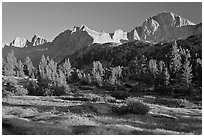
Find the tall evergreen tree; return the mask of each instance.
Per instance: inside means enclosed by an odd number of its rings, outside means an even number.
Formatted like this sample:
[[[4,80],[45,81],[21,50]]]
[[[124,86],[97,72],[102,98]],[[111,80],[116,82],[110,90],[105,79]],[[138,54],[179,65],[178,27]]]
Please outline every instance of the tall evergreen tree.
[[[104,75],[104,70],[101,63],[98,61],[94,61],[93,63],[92,74],[94,79],[95,79],[99,86],[102,86],[103,79],[102,78]]]
[[[71,64],[69,58],[66,60],[65,61],[62,67],[64,73],[67,79],[71,76],[71,74],[73,71],[72,67],[71,69]]]
[[[154,78],[156,78],[156,76],[158,72],[157,64],[156,60],[152,59],[150,59],[149,62],[149,69]]]
[[[35,68],[30,58],[27,56],[24,63],[24,69],[25,75],[29,76],[31,78],[34,72]]]
[[[4,70],[4,74],[8,76],[15,76],[16,74],[16,70],[15,70],[17,67],[17,60],[14,54],[13,49],[9,54],[8,52],[6,63],[5,61]]]
[[[165,66],[163,75],[164,77],[164,81],[163,81],[165,86],[168,86],[170,82],[169,79],[170,81],[170,77],[167,67],[166,68]]]
[[[18,70],[19,77],[25,77],[24,70],[24,66],[22,62],[21,61],[20,59],[18,62],[18,68],[19,72]]]
[[[142,55],[139,61],[139,65],[141,66],[141,74],[143,75],[147,73],[147,69],[148,69],[147,65],[148,61],[147,63],[147,58],[143,55]]]
[[[182,76],[183,83],[188,87],[190,87],[193,75],[192,74],[192,65],[190,65],[190,54],[189,51],[186,55],[186,59],[183,65]]]
[[[44,55],[42,55],[41,60],[39,64],[38,70],[39,68],[39,74],[41,78],[45,78],[46,76],[46,72],[47,60]]]
[[[52,60],[48,60],[48,65],[46,67],[46,74],[49,79],[55,84],[56,83],[57,71],[57,64],[54,60],[50,59]]]
[[[61,87],[61,86],[66,85],[66,77],[63,72],[62,70],[58,70],[57,79],[56,77],[57,85]]]
[[[121,78],[122,74],[122,67],[118,66],[119,67],[115,67],[111,68],[111,72],[110,83],[111,85],[115,86],[119,84],[119,79]]]
[[[158,70],[159,74],[163,74],[162,73],[165,68],[164,69],[165,64],[161,59],[158,64]]]
[[[171,54],[170,68],[172,73],[172,76],[173,74],[175,78],[176,73],[179,72],[182,66],[181,61],[181,55],[179,53],[179,49],[177,45],[177,42],[175,41],[172,47]]]

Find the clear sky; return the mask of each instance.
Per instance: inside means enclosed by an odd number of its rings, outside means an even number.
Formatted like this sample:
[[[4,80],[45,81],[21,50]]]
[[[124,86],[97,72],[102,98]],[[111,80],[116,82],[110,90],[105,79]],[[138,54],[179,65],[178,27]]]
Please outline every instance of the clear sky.
[[[147,2],[143,3],[134,2],[122,3],[105,3],[101,2],[93,3],[61,3],[63,2],[55,3],[54,2],[48,3],[40,3],[42,2],[34,3],[29,2],[27,3],[18,2],[20,3],[10,3],[3,2],[2,7],[2,35],[3,37],[1,42],[5,44],[10,42],[16,37],[23,37],[31,40],[32,36],[36,34],[44,37],[48,40],[51,41],[61,32],[67,29],[71,29],[75,26],[79,26],[83,24],[92,29],[100,32],[104,30],[106,32],[112,32],[117,29],[121,29],[125,31],[131,31],[134,27],[139,26],[143,23],[145,19],[149,17],[157,14],[163,11],[170,11],[197,24],[202,22],[202,2],[188,3],[190,2],[182,3],[171,3],[167,2],[163,3],[156,2],[152,3]]]

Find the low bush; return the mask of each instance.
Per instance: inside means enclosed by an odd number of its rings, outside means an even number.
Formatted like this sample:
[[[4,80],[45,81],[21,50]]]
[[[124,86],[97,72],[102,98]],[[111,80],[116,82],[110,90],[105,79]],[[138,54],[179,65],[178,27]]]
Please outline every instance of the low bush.
[[[32,81],[31,80],[28,84],[28,86],[27,84],[25,88],[28,90],[28,95],[38,96],[42,94],[40,93],[39,92],[39,87],[37,83]]]
[[[4,98],[8,98],[12,96],[14,94],[11,92],[6,90],[2,90],[2,97]]]
[[[21,86],[19,86],[16,88],[16,92],[15,90],[14,95],[19,96],[23,96],[28,94],[28,90]]]
[[[116,101],[116,99],[115,98],[110,96],[107,96],[103,99],[106,101],[110,103],[115,103]]]
[[[86,93],[83,97],[89,100],[94,102],[99,101],[103,101],[103,98],[100,96],[95,94],[89,93],[87,95]]]
[[[70,88],[68,84],[61,86],[56,86],[55,85],[54,90],[52,94],[52,95],[57,96],[65,95],[70,92]]]
[[[149,106],[148,106],[143,102],[137,99],[133,98],[128,98],[126,101],[127,104],[120,107],[116,110],[117,114],[121,115],[128,114],[135,114],[144,115],[148,113],[150,109]]]
[[[27,95],[28,94],[28,90],[23,87],[22,85],[18,85],[18,81],[14,78],[10,78],[6,79],[3,79],[2,86],[2,93],[3,97],[6,97],[14,95],[19,96]]]
[[[169,95],[173,93],[172,88],[171,87],[163,86],[157,86],[154,90],[154,92],[158,93],[162,95]]]
[[[2,86],[3,90],[10,91],[8,92],[13,92],[14,93],[18,84],[18,81],[16,79],[12,78],[7,78],[9,79],[2,79]]]
[[[191,94],[193,90],[191,86],[191,88],[183,86],[175,86],[177,87],[173,87],[173,92],[176,94],[189,95]]]
[[[112,93],[111,91],[111,96],[117,99],[122,99],[123,100],[130,96],[130,94],[128,92],[124,91],[113,91]]]

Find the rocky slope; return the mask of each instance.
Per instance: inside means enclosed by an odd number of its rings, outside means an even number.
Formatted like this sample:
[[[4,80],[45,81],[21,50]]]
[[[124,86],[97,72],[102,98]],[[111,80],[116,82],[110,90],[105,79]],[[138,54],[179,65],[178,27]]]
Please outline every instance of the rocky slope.
[[[16,37],[8,46],[18,47],[21,48],[30,46],[31,44],[27,39],[19,37]]]
[[[198,31],[200,31],[201,27],[198,30],[196,25],[188,20],[185,19],[181,17],[170,12],[163,12],[155,16],[149,18],[145,20],[142,26],[142,32],[140,36],[140,39],[145,41],[158,43],[159,42],[163,41],[167,42],[171,42],[173,40],[179,39],[183,39],[188,37],[194,34]]]
[[[35,46],[41,45],[48,42],[47,41],[45,38],[44,38],[40,36],[36,35],[35,34],[31,41],[32,45]]]
[[[26,38],[16,37],[11,43],[6,45],[6,46],[10,46],[19,48],[23,48],[35,46],[41,45],[47,43],[48,41],[44,38],[40,36],[36,35],[35,34],[32,38],[31,42],[27,39]]]
[[[43,54],[52,58],[56,61],[59,62],[65,57],[84,47],[90,46],[96,43],[102,44],[107,43],[114,43],[115,46],[130,42],[137,40],[150,43],[170,42],[174,40],[181,39],[185,39],[190,36],[200,34],[202,33],[202,23],[196,25],[188,20],[181,17],[170,12],[163,12],[159,14],[148,18],[147,18],[141,26],[135,28],[129,32],[125,32],[120,29],[114,31],[113,33],[99,32],[90,29],[86,26],[82,25],[79,27],[74,27],[73,30],[67,30],[61,33],[50,43],[45,39],[41,37],[36,35],[33,37],[31,42],[23,38],[17,38],[11,43],[9,47],[5,46],[3,49],[3,57],[6,57],[9,51],[13,50],[19,60],[20,59],[24,58],[29,55],[34,62],[38,62],[40,58]],[[35,56],[39,56],[38,60]],[[26,48],[30,46],[32,48]]]

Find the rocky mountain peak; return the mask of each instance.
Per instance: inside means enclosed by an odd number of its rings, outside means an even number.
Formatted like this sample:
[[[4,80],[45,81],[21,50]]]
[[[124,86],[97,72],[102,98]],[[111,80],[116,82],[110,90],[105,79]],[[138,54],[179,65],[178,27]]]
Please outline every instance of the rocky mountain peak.
[[[169,42],[175,39],[180,39],[185,38],[194,33],[192,27],[196,25],[190,21],[175,14],[171,12],[167,12],[165,11],[153,16],[148,18],[143,22],[142,27],[142,32],[141,36],[140,36],[142,40],[150,42],[155,42],[155,43],[163,41],[167,41]],[[191,28],[189,27],[192,26]]]
[[[170,26],[168,25],[179,27],[189,25],[195,25],[195,24],[188,20],[171,12],[164,11],[154,16],[148,18],[144,21],[143,25],[148,24],[155,23],[155,22],[162,26],[165,25]]]
[[[19,37],[17,37],[8,45],[21,48],[26,47],[29,45],[29,41],[27,39]]]
[[[37,35],[34,35],[31,41],[32,45],[34,46],[41,45],[48,42],[47,41],[47,40],[41,36]]]

